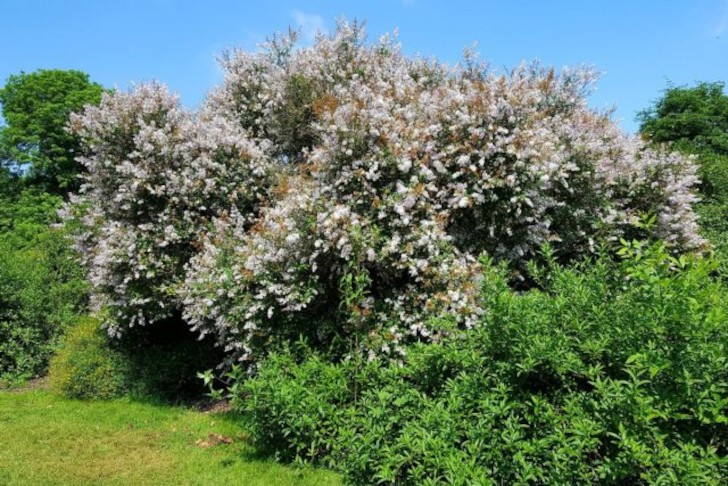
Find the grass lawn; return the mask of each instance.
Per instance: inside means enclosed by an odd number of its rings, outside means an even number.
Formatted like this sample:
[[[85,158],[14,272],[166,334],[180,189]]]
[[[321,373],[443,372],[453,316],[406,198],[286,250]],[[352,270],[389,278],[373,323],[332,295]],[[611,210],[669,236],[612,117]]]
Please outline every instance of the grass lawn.
[[[137,485],[205,485],[224,484],[247,485],[339,485],[338,476],[328,471],[287,466],[261,456],[249,442],[246,434],[230,413],[206,413],[183,408],[123,400],[103,402],[87,402],[64,399],[46,390],[27,390],[18,392],[0,391],[0,485],[102,484]]]

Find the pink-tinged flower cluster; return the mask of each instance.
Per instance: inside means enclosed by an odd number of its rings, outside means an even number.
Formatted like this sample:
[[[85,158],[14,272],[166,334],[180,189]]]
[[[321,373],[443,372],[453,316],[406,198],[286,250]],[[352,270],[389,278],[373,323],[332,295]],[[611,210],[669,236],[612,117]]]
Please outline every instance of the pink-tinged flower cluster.
[[[267,180],[271,175],[271,161],[264,149],[227,119],[211,114],[192,114],[181,108],[177,99],[162,84],[139,85],[132,91],[104,95],[99,107],[87,107],[83,114],[73,116],[71,129],[85,141],[86,155],[80,158],[87,170],[86,180],[79,194],[66,209],[69,218],[74,218],[85,230],[78,233],[77,241],[84,255],[93,289],[96,307],[108,312],[112,333],[126,326],[141,325],[168,317],[180,306],[175,290],[184,278],[184,265],[198,251],[212,219],[233,210],[252,218],[266,197]]]
[[[692,209],[695,166],[679,154],[658,152],[619,131],[607,114],[588,109],[585,98],[595,77],[588,68],[555,72],[535,64],[519,66],[506,74],[492,73],[467,53],[463,64],[450,68],[434,61],[405,56],[390,36],[368,46],[361,26],[341,22],[333,36],[320,35],[312,47],[295,49],[295,36],[274,38],[259,54],[235,50],[224,57],[225,83],[210,94],[198,113],[185,112],[161,86],[144,84],[130,93],[116,93],[74,119],[75,130],[86,140],[88,179],[77,204],[68,208],[87,229],[77,240],[85,253],[100,306],[111,309],[114,328],[157,320],[176,308],[197,332],[215,335],[236,357],[251,360],[273,343],[302,335],[326,345],[356,333],[359,345],[372,352],[397,353],[406,339],[437,339],[453,325],[474,326],[480,313],[477,256],[483,252],[518,265],[530,258],[548,241],[567,259],[592,251],[595,240],[620,238],[643,212],[656,214],[658,235],[680,250],[701,246]]]

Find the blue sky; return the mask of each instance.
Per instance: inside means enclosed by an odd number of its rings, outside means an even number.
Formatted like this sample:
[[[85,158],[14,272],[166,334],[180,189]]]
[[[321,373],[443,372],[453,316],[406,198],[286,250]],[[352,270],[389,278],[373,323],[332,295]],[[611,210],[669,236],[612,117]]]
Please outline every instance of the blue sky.
[[[41,68],[80,69],[105,86],[129,87],[130,82],[157,79],[179,92],[185,104],[194,108],[208,90],[223,79],[214,58],[225,48],[235,46],[252,49],[273,32],[300,26],[306,40],[319,28],[330,30],[339,16],[366,20],[371,39],[397,27],[404,50],[453,63],[459,59],[464,46],[477,42],[481,57],[491,62],[493,68],[503,68],[536,58],[554,67],[589,63],[604,74],[589,102],[597,108],[617,106],[616,117],[627,131],[636,130],[635,114],[657,97],[669,81],[678,85],[702,81],[728,81],[728,0],[474,1],[380,0],[341,2],[330,1],[136,0],[3,0],[0,19],[0,80],[22,70],[28,72]]]

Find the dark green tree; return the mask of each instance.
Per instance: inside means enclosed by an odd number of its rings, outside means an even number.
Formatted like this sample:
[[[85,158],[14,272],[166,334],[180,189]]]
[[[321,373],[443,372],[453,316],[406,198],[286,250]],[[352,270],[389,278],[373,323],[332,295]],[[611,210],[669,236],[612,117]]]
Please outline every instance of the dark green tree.
[[[713,83],[701,82],[693,87],[682,87],[670,86],[665,90],[663,96],[654,102],[653,106],[638,114],[641,134],[650,141],[657,143],[669,143],[676,149],[688,153],[697,155],[701,168],[702,187],[701,192],[707,203],[715,202],[728,203],[728,97],[724,91],[724,83],[718,82]]]
[[[0,129],[0,164],[5,172],[20,174],[24,185],[54,194],[63,195],[77,188],[79,183],[77,176],[81,169],[75,158],[80,150],[77,138],[66,131],[70,113],[79,110],[86,104],[99,103],[103,90],[102,86],[89,80],[88,74],[73,70],[40,70],[32,73],[22,73],[10,76],[5,86],[0,89],[0,102],[6,125]]]

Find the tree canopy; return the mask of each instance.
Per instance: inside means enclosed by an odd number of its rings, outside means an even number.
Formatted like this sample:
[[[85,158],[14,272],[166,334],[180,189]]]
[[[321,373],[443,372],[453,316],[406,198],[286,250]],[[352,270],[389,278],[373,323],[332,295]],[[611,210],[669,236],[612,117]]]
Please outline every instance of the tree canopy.
[[[728,156],[728,97],[724,92],[724,82],[701,82],[693,87],[668,87],[665,91],[663,97],[657,100],[651,108],[641,112],[638,116],[641,123],[640,131],[654,142],[672,142],[680,149],[696,153],[713,153]]]
[[[74,70],[39,70],[32,73],[21,73],[9,77],[5,86],[0,89],[0,102],[6,125],[0,129],[0,163],[5,173],[22,174],[25,183],[55,194],[64,194],[79,187],[77,174],[82,169],[75,159],[79,149],[78,138],[65,130],[72,112],[81,110],[85,104],[97,104],[100,100],[103,89],[101,85],[90,81],[88,74]]]
[[[674,148],[687,153],[699,155],[703,182],[701,189],[705,197],[721,201],[728,200],[728,96],[724,91],[724,82],[699,82],[694,87],[678,86],[671,86],[666,89],[662,97],[655,101],[651,107],[639,113],[640,131],[643,136],[654,143],[670,143]]]

